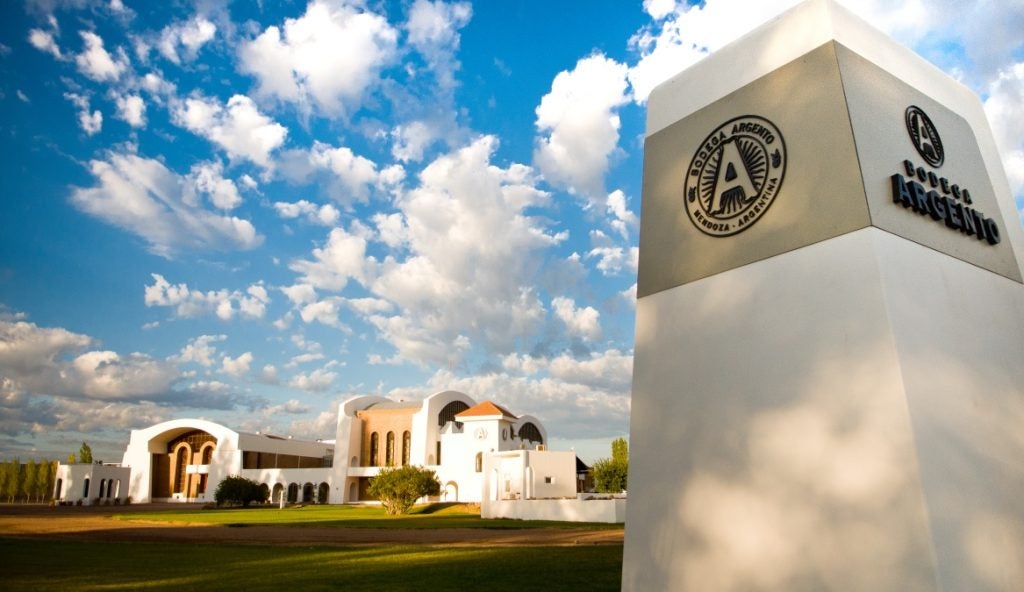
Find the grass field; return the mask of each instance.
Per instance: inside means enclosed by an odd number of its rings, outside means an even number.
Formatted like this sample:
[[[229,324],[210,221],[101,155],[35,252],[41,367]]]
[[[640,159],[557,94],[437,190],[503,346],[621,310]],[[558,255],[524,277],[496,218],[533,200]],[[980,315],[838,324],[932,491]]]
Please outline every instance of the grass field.
[[[347,547],[243,546],[190,544],[122,543],[0,538],[0,587],[7,591],[38,590],[87,591],[238,590],[250,591],[283,590],[436,591],[485,590],[489,592],[536,590],[586,590],[590,592],[619,589],[623,546],[463,548],[459,547],[401,546]]]
[[[623,529],[623,524],[584,523],[551,521],[528,521],[504,519],[480,519],[478,508],[461,504],[433,504],[414,508],[413,512],[404,516],[388,516],[382,508],[374,506],[357,506],[331,505],[279,508],[217,509],[187,509],[149,513],[134,513],[115,516],[117,520],[141,520],[180,523],[213,524],[243,526],[248,525],[271,525],[295,527],[312,526],[318,527],[361,528],[429,529],[448,528],[522,529],[535,528],[576,529]]]

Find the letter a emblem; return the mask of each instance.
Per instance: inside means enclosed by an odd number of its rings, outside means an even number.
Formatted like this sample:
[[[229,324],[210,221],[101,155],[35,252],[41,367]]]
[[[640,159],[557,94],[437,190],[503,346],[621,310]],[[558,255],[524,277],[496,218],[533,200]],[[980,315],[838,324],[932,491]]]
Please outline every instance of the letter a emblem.
[[[734,139],[730,139],[721,146],[721,158],[717,172],[710,210],[713,215],[728,215],[741,209],[747,201],[753,199],[758,193],[751,178],[738,147]]]

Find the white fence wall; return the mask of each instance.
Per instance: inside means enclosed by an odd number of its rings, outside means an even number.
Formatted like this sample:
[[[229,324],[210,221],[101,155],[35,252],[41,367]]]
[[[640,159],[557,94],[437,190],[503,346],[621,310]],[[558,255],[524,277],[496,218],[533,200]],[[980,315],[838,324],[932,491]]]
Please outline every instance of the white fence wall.
[[[579,522],[625,523],[626,498],[615,498],[613,499],[541,499],[519,500],[484,500],[481,505],[481,517],[486,518],[506,518],[528,520],[543,520]]]

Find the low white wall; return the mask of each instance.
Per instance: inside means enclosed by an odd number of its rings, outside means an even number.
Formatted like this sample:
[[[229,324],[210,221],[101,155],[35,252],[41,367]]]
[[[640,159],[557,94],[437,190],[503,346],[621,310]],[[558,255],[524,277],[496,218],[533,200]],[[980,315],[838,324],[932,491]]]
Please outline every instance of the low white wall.
[[[589,500],[573,499],[487,500],[481,504],[481,517],[486,518],[504,518],[528,520],[543,520],[580,522],[625,523],[626,498],[615,498],[613,499],[593,499]]]

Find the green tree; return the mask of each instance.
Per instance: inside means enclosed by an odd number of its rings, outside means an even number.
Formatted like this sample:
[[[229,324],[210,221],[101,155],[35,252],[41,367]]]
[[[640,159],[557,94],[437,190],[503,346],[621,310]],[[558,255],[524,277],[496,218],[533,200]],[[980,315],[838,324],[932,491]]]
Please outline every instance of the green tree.
[[[233,475],[227,477],[218,484],[214,496],[215,501],[218,506],[225,505],[240,505],[244,507],[255,501],[266,502],[266,493],[258,482],[239,476]]]
[[[12,504],[19,491],[21,482],[20,462],[17,458],[6,463],[7,474],[7,480],[3,493],[8,499]]]
[[[92,464],[93,462],[92,452],[91,449],[87,443],[83,441],[83,442],[78,455],[79,462],[85,464]]]
[[[430,495],[436,495],[440,493],[440,484],[434,471],[412,465],[408,465],[396,468],[382,468],[377,477],[372,478],[367,492],[381,501],[387,513],[393,515],[406,514],[418,498]]]
[[[596,491],[606,493],[618,493],[627,489],[628,473],[628,444],[624,438],[617,438],[612,443],[612,457],[598,460],[591,466],[591,472],[594,478]]]
[[[76,456],[73,452],[69,454],[67,459],[66,464],[71,465],[76,464],[77,462]]]
[[[612,453],[612,460],[620,463],[624,463],[628,465],[628,443],[624,438],[620,437],[612,441],[611,445]]]
[[[0,463],[0,497],[6,495],[6,489],[10,474],[9,463]]]
[[[24,477],[22,481],[22,486],[21,490],[25,497],[25,502],[30,502],[32,495],[36,492],[37,476],[38,478],[36,463],[33,459],[24,465]]]
[[[49,496],[49,494],[53,487],[52,472],[52,462],[45,460],[37,464],[37,472],[35,492],[36,501],[45,501]]]

